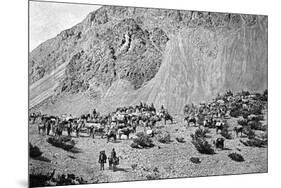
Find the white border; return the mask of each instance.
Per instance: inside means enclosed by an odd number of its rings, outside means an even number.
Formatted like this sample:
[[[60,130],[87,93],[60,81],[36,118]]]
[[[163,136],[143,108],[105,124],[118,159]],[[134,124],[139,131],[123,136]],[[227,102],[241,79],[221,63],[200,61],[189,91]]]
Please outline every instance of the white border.
[[[269,15],[269,123],[269,174],[240,175],[213,177],[192,178],[154,181],[91,185],[81,186],[67,186],[70,187],[108,187],[115,186],[115,188],[134,187],[138,188],[145,187],[194,187],[198,188],[203,187],[225,187],[229,188],[236,187],[267,187],[280,184],[278,180],[280,163],[280,141],[279,136],[281,124],[278,121],[281,91],[280,90],[279,75],[281,74],[280,59],[281,50],[280,45],[280,37],[281,33],[280,28],[281,11],[277,1],[243,0],[233,0],[231,1],[221,0],[161,0],[70,0],[64,0],[68,2],[75,2],[99,4],[107,4],[146,7],[197,10],[227,12],[259,14]],[[27,57],[28,53],[27,46],[28,40],[27,21],[27,16],[28,4],[26,0],[7,0],[2,2],[0,14],[1,22],[0,37],[1,35],[1,71],[0,75],[1,87],[1,122],[0,136],[1,153],[0,178],[1,176],[0,187],[27,187],[27,103]]]

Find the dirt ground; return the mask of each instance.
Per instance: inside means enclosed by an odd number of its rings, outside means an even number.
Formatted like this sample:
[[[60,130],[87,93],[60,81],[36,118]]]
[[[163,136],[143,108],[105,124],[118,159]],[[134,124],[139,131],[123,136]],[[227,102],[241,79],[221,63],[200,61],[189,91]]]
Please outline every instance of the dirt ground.
[[[29,165],[30,174],[36,173],[42,173],[44,174],[56,169],[56,174],[71,173],[81,177],[89,183],[96,183],[156,179],[182,177],[190,177],[219,175],[249,173],[264,173],[268,171],[267,160],[267,148],[246,147],[238,140],[247,138],[236,138],[234,132],[231,132],[235,139],[225,140],[225,150],[215,149],[216,154],[212,155],[200,154],[192,144],[190,134],[194,132],[196,127],[185,128],[181,117],[176,117],[176,123],[164,125],[160,121],[157,125],[157,129],[165,130],[170,133],[172,142],[165,144],[159,142],[153,137],[154,147],[147,149],[137,149],[129,147],[133,140],[118,140],[115,143],[111,142],[107,143],[107,139],[102,139],[98,136],[94,139],[89,137],[85,132],[80,138],[73,137],[76,143],[76,149],[71,152],[52,146],[46,140],[48,136],[39,135],[36,124],[29,124],[29,142],[39,147],[43,153],[42,157],[35,159],[30,158]],[[109,170],[107,163],[104,171],[100,171],[98,161],[99,151],[104,150],[109,157],[111,149],[115,148],[118,157],[120,155],[120,163],[116,171]],[[228,157],[228,153],[236,152],[242,155],[246,161],[243,162],[235,162]],[[218,136],[213,128],[207,136],[210,143]],[[190,161],[190,157],[198,157],[202,162],[196,165]],[[235,125],[237,120],[233,118],[228,120],[231,130]],[[174,139],[179,136],[184,137],[185,143],[179,143]],[[139,126],[137,132],[144,131]]]

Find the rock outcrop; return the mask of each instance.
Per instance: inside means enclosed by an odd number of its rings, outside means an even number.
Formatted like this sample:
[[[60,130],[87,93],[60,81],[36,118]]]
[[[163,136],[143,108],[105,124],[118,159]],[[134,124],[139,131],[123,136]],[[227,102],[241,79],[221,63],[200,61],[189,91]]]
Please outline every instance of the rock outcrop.
[[[104,6],[89,14],[82,22],[67,30],[63,31],[54,38],[43,43],[30,53],[29,69],[30,83],[31,103],[31,107],[38,106],[43,110],[54,108],[59,109],[58,103],[53,100],[53,105],[40,105],[46,98],[60,99],[67,95],[82,95],[98,104],[100,109],[104,111],[109,111],[121,105],[130,105],[141,101],[153,103],[158,107],[163,104],[169,108],[171,112],[180,113],[185,103],[196,102],[209,99],[218,93],[230,89],[236,91],[244,89],[254,91],[259,91],[267,88],[267,17],[263,16],[217,13],[175,10]],[[59,75],[59,79],[54,79],[49,75],[55,73]],[[89,110],[93,106],[78,107]]]

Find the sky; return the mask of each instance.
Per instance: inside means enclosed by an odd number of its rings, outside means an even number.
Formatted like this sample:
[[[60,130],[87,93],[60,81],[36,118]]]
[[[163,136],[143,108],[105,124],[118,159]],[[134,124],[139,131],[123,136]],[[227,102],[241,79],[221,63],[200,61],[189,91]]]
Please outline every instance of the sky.
[[[29,18],[30,24],[29,28],[30,44],[30,51],[31,51],[43,42],[49,39],[54,37],[63,30],[70,28],[83,20],[87,15],[89,13],[101,7],[100,6],[94,5],[66,4],[62,3],[42,2],[30,1],[30,11]]]

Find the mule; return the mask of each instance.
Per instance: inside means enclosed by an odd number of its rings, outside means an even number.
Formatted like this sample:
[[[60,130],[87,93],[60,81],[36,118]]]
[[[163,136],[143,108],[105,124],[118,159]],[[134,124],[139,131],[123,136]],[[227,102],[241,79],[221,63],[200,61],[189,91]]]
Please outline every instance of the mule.
[[[110,170],[111,168],[114,172],[116,170],[116,166],[119,165],[119,157],[111,158],[113,157],[108,157],[109,167]]]

